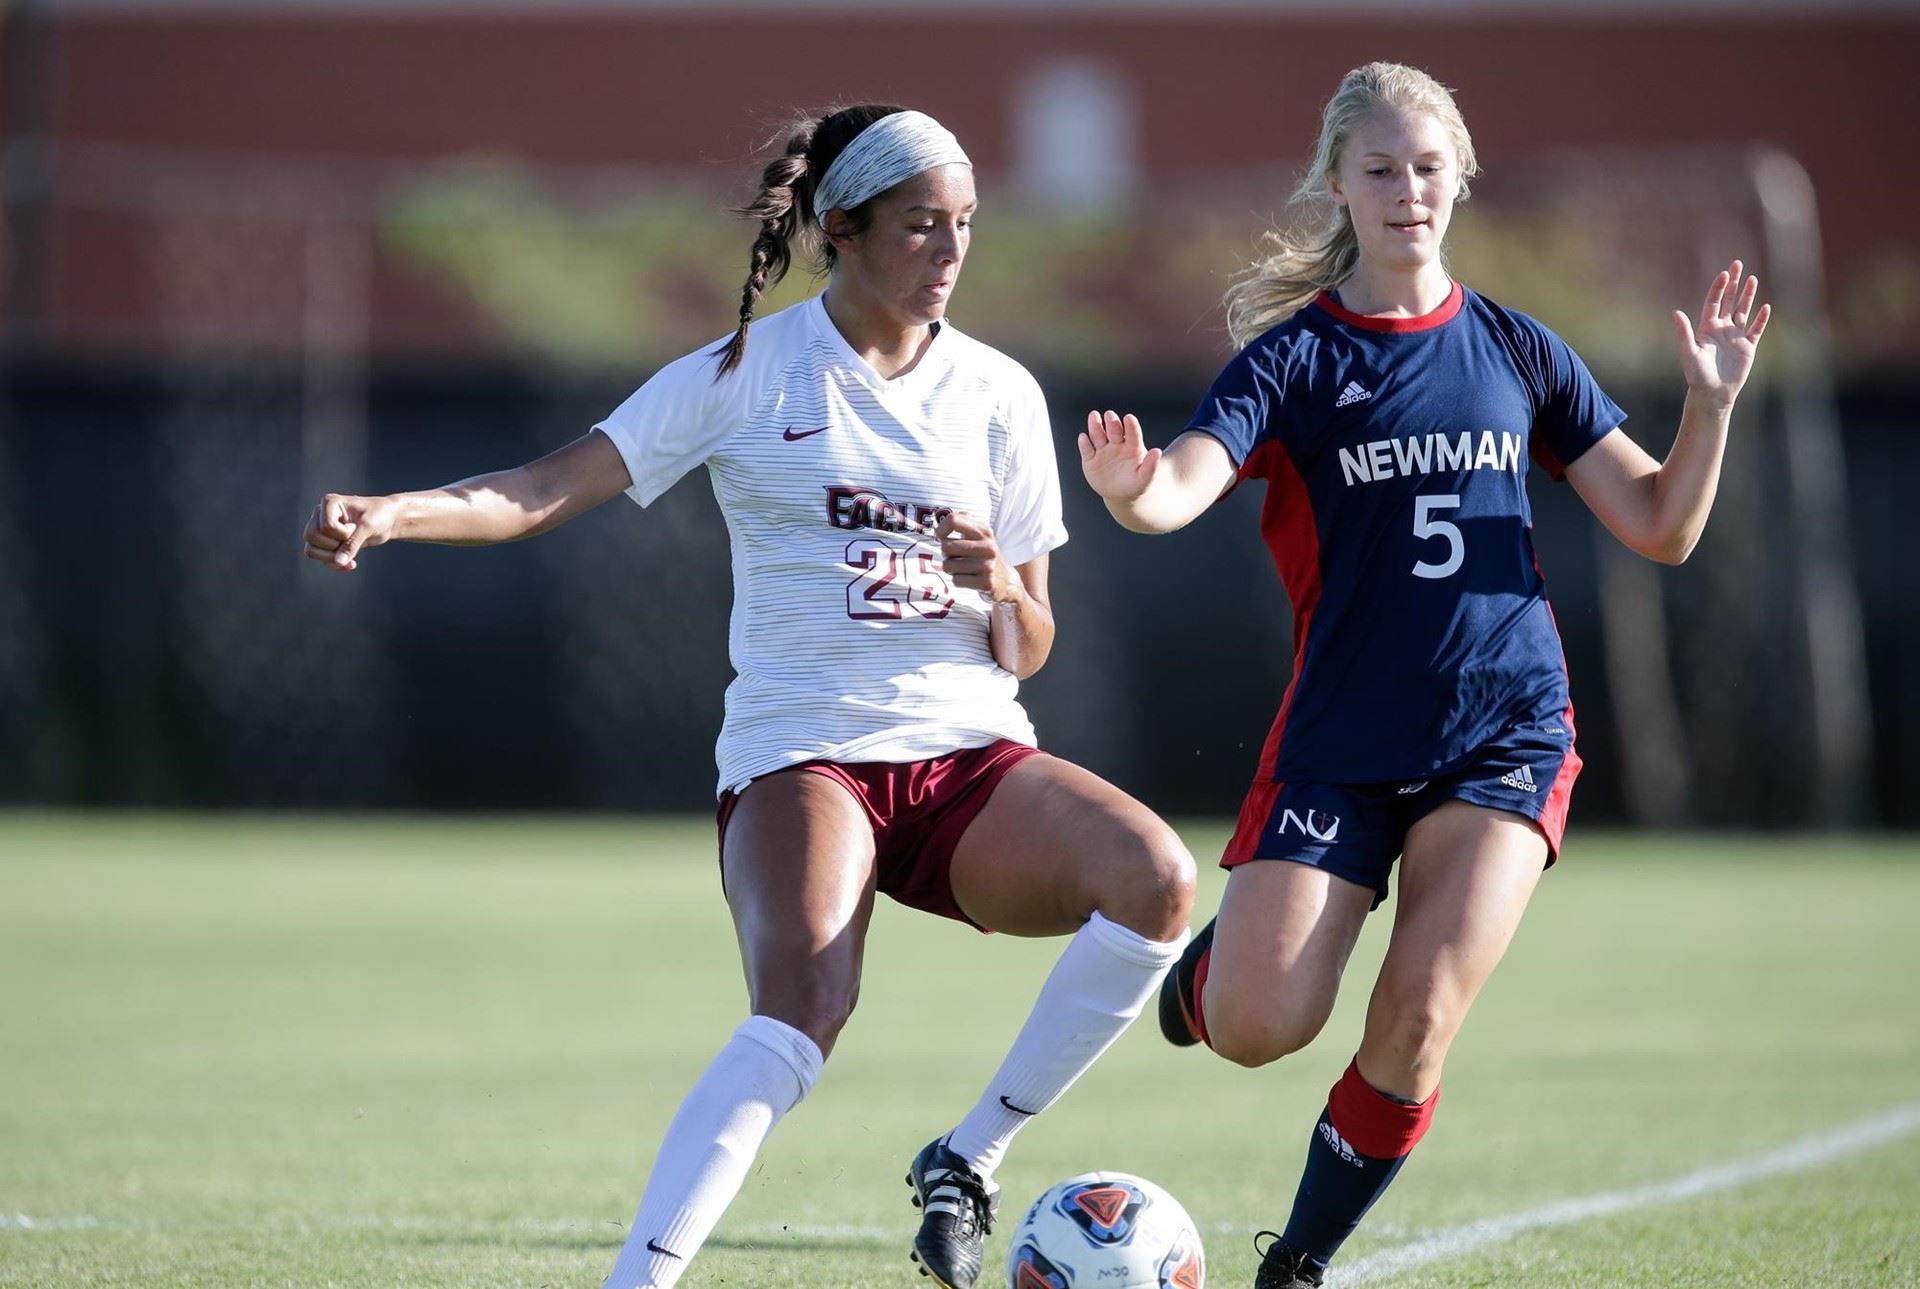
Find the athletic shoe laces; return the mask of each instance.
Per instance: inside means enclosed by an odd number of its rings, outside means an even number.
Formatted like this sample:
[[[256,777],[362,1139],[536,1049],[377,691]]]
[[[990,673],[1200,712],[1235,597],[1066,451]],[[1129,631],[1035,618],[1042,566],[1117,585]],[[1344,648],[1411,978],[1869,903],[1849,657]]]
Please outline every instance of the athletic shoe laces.
[[[964,1168],[935,1167],[928,1169],[923,1178],[928,1190],[924,1209],[929,1213],[942,1212],[952,1215],[958,1224],[960,1233],[969,1237],[991,1233],[994,1214],[994,1198],[975,1174]]]
[[[1256,1233],[1253,1244],[1262,1261],[1256,1272],[1254,1289],[1298,1289],[1321,1286],[1324,1281],[1324,1271],[1301,1253],[1287,1246],[1279,1233],[1263,1230]],[[1260,1241],[1265,1236],[1269,1242],[1263,1249]]]

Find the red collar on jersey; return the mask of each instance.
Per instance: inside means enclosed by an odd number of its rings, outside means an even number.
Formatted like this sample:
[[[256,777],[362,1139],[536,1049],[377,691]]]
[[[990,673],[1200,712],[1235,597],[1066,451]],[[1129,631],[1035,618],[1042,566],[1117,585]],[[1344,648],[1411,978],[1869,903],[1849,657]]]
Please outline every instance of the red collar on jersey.
[[[1417,332],[1436,328],[1452,320],[1461,309],[1464,298],[1463,286],[1456,281],[1445,301],[1432,312],[1414,317],[1378,317],[1358,314],[1340,305],[1330,292],[1323,291],[1315,300],[1314,304],[1340,321],[1367,330],[1392,333]]]

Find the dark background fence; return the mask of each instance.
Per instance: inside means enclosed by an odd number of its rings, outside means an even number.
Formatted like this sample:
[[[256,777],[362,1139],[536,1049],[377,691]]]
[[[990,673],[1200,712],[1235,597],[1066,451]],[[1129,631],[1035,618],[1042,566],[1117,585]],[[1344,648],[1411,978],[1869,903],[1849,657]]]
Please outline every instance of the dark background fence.
[[[860,98],[913,102],[955,127],[977,162],[985,205],[954,319],[1038,372],[1053,410],[1073,540],[1054,562],[1061,635],[1051,664],[1023,690],[1045,743],[1172,812],[1224,812],[1237,804],[1287,677],[1289,609],[1255,531],[1256,488],[1170,539],[1122,533],[1078,480],[1071,437],[1088,405],[1131,407],[1161,436],[1178,428],[1221,361],[1218,291],[1283,203],[1326,97],[1346,68],[1378,56],[1420,62],[1456,88],[1487,170],[1448,235],[1452,268],[1471,285],[1544,319],[1583,353],[1649,449],[1664,449],[1680,393],[1663,317],[1737,253],[1760,272],[1779,314],[1740,414],[1714,519],[1692,562],[1668,571],[1620,553],[1568,489],[1535,480],[1536,536],[1566,647],[1587,770],[1574,809],[1581,820],[1754,827],[1920,824],[1920,597],[1910,500],[1920,488],[1920,255],[1897,216],[1920,200],[1915,171],[1885,164],[1909,142],[1920,6],[1836,3],[1814,12],[1728,15],[1710,0],[1638,8],[1571,0],[1519,10],[1472,3],[1356,15],[1200,1],[1103,13],[1076,0],[950,5],[930,19],[823,0],[697,9],[638,0],[576,8],[418,5],[378,17],[353,4],[25,2],[0,7],[0,802],[35,805],[705,809],[723,686],[729,587],[724,531],[702,478],[691,477],[645,514],[620,501],[532,544],[480,551],[390,547],[342,579],[297,559],[297,530],[319,493],[422,487],[526,460],[583,432],[658,364],[711,337],[734,311],[748,234],[719,213],[749,174],[748,154],[794,106]],[[1731,79],[1704,87],[1703,57]]]
[[[0,603],[10,617],[0,800],[59,804],[701,809],[712,793],[712,748],[725,682],[728,567],[724,528],[698,470],[644,513],[623,499],[533,543],[483,550],[396,546],[373,552],[356,578],[334,577],[297,559],[297,530],[311,499],[301,492],[297,374],[252,366],[239,384],[229,370],[17,359],[5,368],[5,455],[0,458]],[[1049,666],[1022,689],[1045,743],[1172,812],[1227,812],[1237,804],[1287,678],[1289,609],[1255,530],[1259,488],[1245,489],[1183,534],[1152,540],[1120,531],[1077,477],[1069,429],[1091,405],[1136,408],[1150,426],[1177,427],[1198,392],[1191,383],[1049,380],[1072,540],[1053,562],[1061,635]],[[1894,827],[1919,825],[1920,739],[1920,595],[1914,573],[1910,481],[1920,478],[1920,389],[1864,383],[1841,392],[1850,547],[1865,620],[1873,748],[1863,819]],[[558,380],[546,369],[467,363],[377,365],[367,376],[368,490],[399,490],[527,460],[582,431],[627,392],[615,378]],[[1596,553],[1607,538],[1569,489],[1534,476],[1536,538],[1566,646],[1587,767],[1576,808],[1586,822],[1623,821],[1622,740],[1603,642]],[[1681,704],[1741,712],[1738,728],[1702,733],[1705,785],[1684,821],[1737,827],[1797,824],[1810,817],[1805,750],[1768,732],[1794,697],[1751,682],[1765,671],[1728,665],[1680,687]],[[1664,598],[1683,605],[1716,579],[1711,538],[1691,564],[1657,574]],[[1653,425],[1670,413],[1672,390],[1615,390],[1622,404]],[[245,473],[241,491],[198,477],[208,470]]]

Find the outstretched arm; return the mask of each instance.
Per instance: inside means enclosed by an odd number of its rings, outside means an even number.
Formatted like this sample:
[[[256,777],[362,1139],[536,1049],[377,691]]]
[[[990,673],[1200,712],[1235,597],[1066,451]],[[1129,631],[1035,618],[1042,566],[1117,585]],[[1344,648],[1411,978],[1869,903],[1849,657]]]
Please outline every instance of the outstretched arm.
[[[1759,341],[1771,316],[1770,304],[1753,310],[1758,290],[1757,277],[1742,278],[1742,263],[1737,260],[1711,283],[1696,324],[1677,310],[1673,315],[1687,392],[1677,436],[1664,462],[1657,463],[1621,430],[1614,430],[1567,468],[1567,479],[1603,524],[1630,549],[1663,563],[1684,562],[1700,538],[1715,498],[1734,402],[1751,372]]]
[[[1150,534],[1171,532],[1185,526],[1219,499],[1236,477],[1237,469],[1222,442],[1210,435],[1193,431],[1181,435],[1166,449],[1146,449],[1140,422],[1130,413],[1123,418],[1110,411],[1089,413],[1087,430],[1078,437],[1083,472],[1090,486],[1102,496],[1115,520],[1131,531]]]
[[[479,476],[431,490],[373,497],[327,494],[315,509],[304,532],[305,556],[339,571],[354,571],[361,550],[395,540],[464,545],[494,544],[533,537],[595,507],[630,486],[629,470],[617,449],[604,433],[590,432],[545,457],[512,470]]]

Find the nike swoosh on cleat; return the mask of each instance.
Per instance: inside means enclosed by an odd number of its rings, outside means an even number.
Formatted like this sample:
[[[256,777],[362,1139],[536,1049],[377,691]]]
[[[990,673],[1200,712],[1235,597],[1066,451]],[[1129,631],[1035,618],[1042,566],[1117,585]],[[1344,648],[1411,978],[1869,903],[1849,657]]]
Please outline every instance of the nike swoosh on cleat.
[[[646,1246],[648,1250],[677,1260],[684,1260],[683,1256],[661,1247],[657,1243],[650,1239]]]
[[[1038,1113],[1013,1104],[1004,1093],[999,1098],[1001,1105],[1012,1112],[1025,1117],[1032,1117]]]
[[[829,427],[822,427],[815,429],[797,432],[791,427],[787,427],[783,433],[784,440],[789,442],[801,440],[823,432]]]

